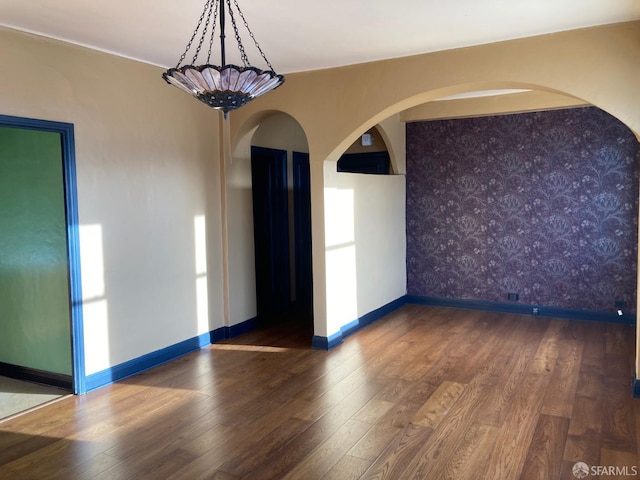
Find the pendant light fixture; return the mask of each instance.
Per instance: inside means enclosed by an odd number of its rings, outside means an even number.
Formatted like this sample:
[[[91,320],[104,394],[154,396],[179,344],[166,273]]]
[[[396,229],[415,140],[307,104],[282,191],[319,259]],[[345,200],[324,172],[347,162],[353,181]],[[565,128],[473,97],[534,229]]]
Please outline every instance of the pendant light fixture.
[[[233,0],[234,11],[231,0],[207,0],[195,30],[176,66],[167,70],[163,75],[166,82],[175,86],[213,108],[222,110],[225,120],[229,111],[239,108],[253,99],[278,87],[285,81],[284,76],[276,73],[264,54],[238,5],[237,0]],[[261,70],[251,65],[239,34],[237,20],[241,20],[259,52],[266,63],[268,70]],[[227,12],[231,22],[243,66],[226,64],[225,35],[225,26]],[[220,26],[220,45],[221,67],[210,64],[214,41],[214,35],[217,21]],[[208,51],[205,64],[195,66],[211,25],[211,31],[208,42]],[[202,30],[191,63],[187,65],[182,65],[198,34]]]

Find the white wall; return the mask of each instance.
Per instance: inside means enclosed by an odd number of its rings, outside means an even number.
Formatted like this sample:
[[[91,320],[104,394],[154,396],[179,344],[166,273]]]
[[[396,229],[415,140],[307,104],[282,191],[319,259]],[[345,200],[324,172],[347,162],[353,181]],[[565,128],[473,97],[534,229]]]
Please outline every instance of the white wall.
[[[0,114],[74,123],[75,135],[81,251],[86,373],[91,374],[215,329],[223,325],[221,217],[217,132],[219,114],[162,81],[161,69],[95,51],[0,28],[0,63],[11,66],[11,73],[0,78]]]
[[[327,336],[337,333],[343,327],[372,311],[406,294],[405,192],[405,177],[401,175],[369,175],[336,172],[337,162],[325,161],[324,166],[324,186]]]

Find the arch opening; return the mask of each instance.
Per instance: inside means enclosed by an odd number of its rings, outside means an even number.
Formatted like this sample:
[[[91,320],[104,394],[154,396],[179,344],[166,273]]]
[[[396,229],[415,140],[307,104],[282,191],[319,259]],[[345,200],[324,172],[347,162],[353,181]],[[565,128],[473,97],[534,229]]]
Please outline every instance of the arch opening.
[[[308,337],[306,343],[310,346],[312,333],[311,248],[308,142],[302,126],[291,116],[283,112],[272,111],[254,116],[247,124],[233,149],[227,175],[229,237],[235,240],[229,247],[230,323],[256,317],[258,324],[267,325],[288,322],[294,327],[299,327],[301,334]]]

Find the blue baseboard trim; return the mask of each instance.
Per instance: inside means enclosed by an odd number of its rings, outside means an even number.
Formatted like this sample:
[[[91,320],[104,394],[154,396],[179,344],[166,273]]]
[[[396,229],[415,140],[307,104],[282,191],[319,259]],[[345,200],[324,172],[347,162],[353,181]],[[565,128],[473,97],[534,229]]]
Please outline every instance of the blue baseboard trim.
[[[126,378],[175,359],[218,341],[235,337],[253,330],[256,326],[257,319],[253,318],[239,324],[228,327],[222,327],[215,330],[150,353],[96,373],[89,375],[85,378],[85,386],[87,392]]]
[[[253,318],[238,324],[229,327],[227,326],[219,328],[210,332],[210,343],[215,343],[222,340],[227,339],[233,338],[256,329],[257,318]]]
[[[342,332],[338,332],[328,337],[316,336],[315,334],[312,340],[312,348],[324,350],[330,350],[343,343],[343,337]]]
[[[243,334],[248,333],[256,329],[258,320],[257,317],[255,317],[235,325],[229,327],[225,327],[225,334],[227,339],[234,338]]]
[[[615,312],[608,312],[573,309],[555,307],[509,303],[491,302],[475,300],[459,299],[454,299],[435,297],[411,295],[406,295],[406,303],[413,304],[439,306],[486,311],[536,316],[568,319],[575,320],[594,321],[634,325],[636,324],[636,314],[632,313],[626,313],[620,316]]]
[[[221,340],[233,338],[254,330],[257,325],[257,317],[255,317],[235,325],[222,327],[219,328],[210,332],[210,343],[215,343]]]
[[[357,319],[352,321],[341,327],[340,331],[328,337],[314,336],[312,342],[312,347],[318,349],[329,350],[341,344],[345,338],[399,308],[407,303],[407,296],[403,296],[375,310]]]
[[[156,351],[147,354],[107,369],[87,376],[86,379],[86,390],[90,391],[131,376],[175,359],[184,355],[190,353],[210,344],[211,333],[206,333]]]
[[[346,337],[350,335],[372,323],[390,313],[401,307],[407,303],[407,297],[405,295],[387,304],[382,306],[345,326],[342,330],[343,337]]]
[[[219,341],[229,338],[227,335],[227,329],[230,327],[221,327],[217,329],[210,332],[210,343],[213,344]]]

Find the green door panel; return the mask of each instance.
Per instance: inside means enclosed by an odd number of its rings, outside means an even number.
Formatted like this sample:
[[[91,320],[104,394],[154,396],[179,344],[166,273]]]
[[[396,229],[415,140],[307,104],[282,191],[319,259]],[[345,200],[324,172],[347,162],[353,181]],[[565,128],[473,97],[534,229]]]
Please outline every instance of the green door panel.
[[[0,127],[0,362],[68,375],[72,375],[71,335],[63,169],[61,139],[60,133],[5,127]]]

